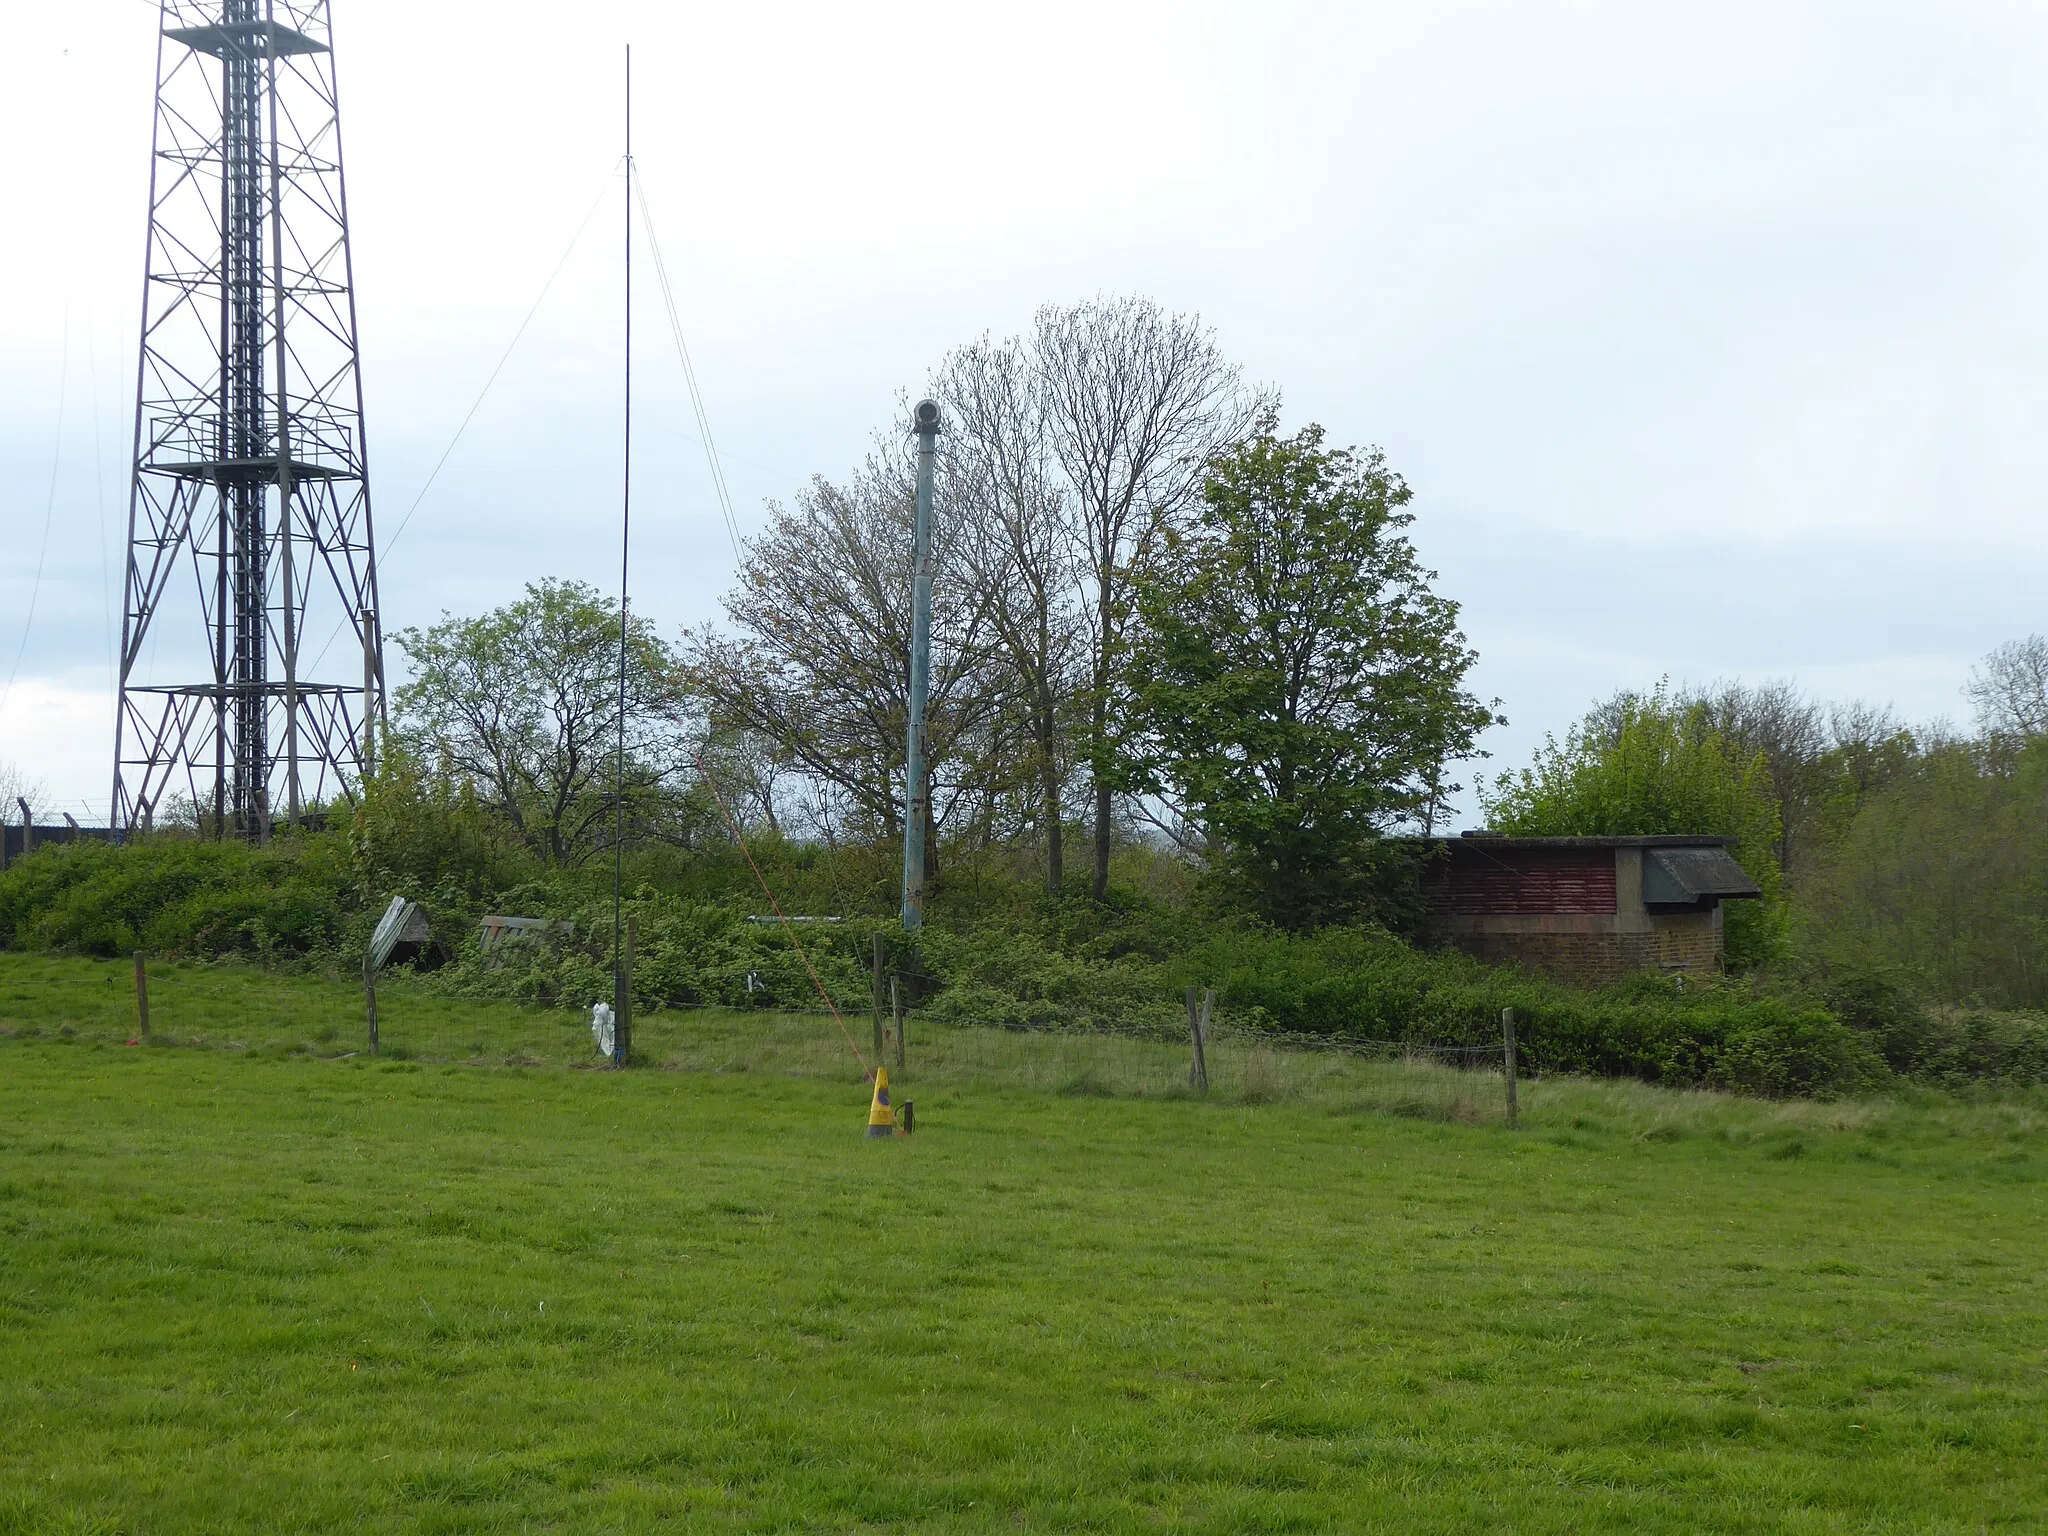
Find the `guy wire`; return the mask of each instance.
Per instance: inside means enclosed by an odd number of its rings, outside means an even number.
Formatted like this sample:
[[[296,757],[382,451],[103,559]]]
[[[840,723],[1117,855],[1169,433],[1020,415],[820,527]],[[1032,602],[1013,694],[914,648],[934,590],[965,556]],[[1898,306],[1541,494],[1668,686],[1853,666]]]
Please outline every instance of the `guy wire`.
[[[391,534],[383,540],[379,555],[385,558],[403,533],[462,438],[558,278],[576,249],[609,190],[611,176],[609,172],[564,251],[552,270],[412,503]],[[345,616],[337,624],[307,669],[314,671],[351,619]]]
[[[643,178],[633,181],[633,196],[637,198],[658,284],[686,382],[717,499],[736,561],[743,561],[741,542],[728,488],[679,316],[679,312],[665,266],[665,262],[647,202]]]
[[[42,537],[21,638],[6,686],[0,690],[0,710],[10,697],[26,651],[38,602],[53,520],[54,502],[60,471],[67,400],[70,309],[67,290],[67,299],[63,323],[56,430]]]

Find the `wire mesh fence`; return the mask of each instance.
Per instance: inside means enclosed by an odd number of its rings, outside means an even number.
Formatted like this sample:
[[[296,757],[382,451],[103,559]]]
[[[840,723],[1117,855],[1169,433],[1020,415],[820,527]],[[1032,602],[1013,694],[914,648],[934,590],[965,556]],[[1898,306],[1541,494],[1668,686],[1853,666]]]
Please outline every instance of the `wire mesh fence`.
[[[1453,1046],[1286,1035],[1212,1024],[1206,1039],[1207,1094],[1191,1082],[1192,1042],[1158,1032],[1106,1029],[1027,1029],[925,1020],[909,1015],[901,1089],[911,1092],[973,1087],[1103,1098],[1206,1098],[1231,1103],[1306,1102],[1448,1120],[1496,1122],[1507,1118],[1502,1046]],[[785,1073],[800,1076],[853,1077],[860,1071],[839,1032],[824,1014],[674,1013],[650,1044],[650,1062],[682,1070]],[[866,1020],[848,1020],[857,1036]]]

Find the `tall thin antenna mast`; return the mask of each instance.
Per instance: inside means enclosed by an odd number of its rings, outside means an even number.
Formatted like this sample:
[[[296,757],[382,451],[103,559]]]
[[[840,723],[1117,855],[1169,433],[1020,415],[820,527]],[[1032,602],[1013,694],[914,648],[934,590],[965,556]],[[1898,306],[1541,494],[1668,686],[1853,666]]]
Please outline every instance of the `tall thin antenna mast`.
[[[615,1066],[625,1066],[630,1048],[630,983],[623,960],[622,876],[625,829],[624,786],[629,625],[629,583],[632,438],[632,229],[633,215],[632,90],[631,44],[625,49],[625,157],[626,195],[624,201],[624,425],[622,492],[621,600],[615,800],[614,962]]]
[[[906,932],[915,935],[923,927],[925,900],[926,829],[929,816],[929,787],[925,757],[925,720],[928,704],[933,573],[933,480],[937,438],[942,428],[938,403],[927,399],[915,406],[913,424],[917,439],[913,580],[913,622],[909,677],[902,924]]]

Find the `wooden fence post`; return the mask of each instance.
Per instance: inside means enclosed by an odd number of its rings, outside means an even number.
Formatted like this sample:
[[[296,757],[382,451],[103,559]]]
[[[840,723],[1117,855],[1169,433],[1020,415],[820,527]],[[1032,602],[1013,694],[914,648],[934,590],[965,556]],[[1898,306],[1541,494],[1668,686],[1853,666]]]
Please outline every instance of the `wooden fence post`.
[[[366,994],[369,1054],[374,1057],[379,1054],[379,1027],[374,964],[366,953],[363,964],[363,979]]]
[[[872,1005],[873,1046],[877,1063],[883,1059],[885,1048],[883,1015],[885,966],[885,938],[878,930],[873,936],[872,953],[872,978],[871,983]]]
[[[1205,1042],[1206,1032],[1214,1001],[1214,990],[1210,989],[1198,1000],[1197,988],[1189,987],[1186,991],[1185,998],[1190,1024],[1192,1054],[1189,1077],[1190,1084],[1203,1093],[1208,1091],[1209,1083],[1206,1065]]]
[[[1504,1062],[1507,1116],[1510,1127],[1516,1125],[1518,1112],[1517,1095],[1517,1049],[1513,1008],[1503,1009],[1502,1020],[1504,1040]]]
[[[898,1072],[902,1071],[901,1041],[902,1042],[905,1005],[898,977],[892,973],[889,981],[892,1021],[898,1047]]]
[[[137,1039],[146,1040],[150,1037],[150,1011],[145,956],[143,951],[138,950],[133,953],[134,977],[139,1029]]]

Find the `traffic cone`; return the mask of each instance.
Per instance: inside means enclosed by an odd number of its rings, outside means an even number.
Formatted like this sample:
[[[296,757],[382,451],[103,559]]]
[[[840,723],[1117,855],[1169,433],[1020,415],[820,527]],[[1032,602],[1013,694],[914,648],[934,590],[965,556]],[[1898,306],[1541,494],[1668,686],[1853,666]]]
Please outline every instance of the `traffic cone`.
[[[886,1067],[877,1067],[867,1133],[869,1139],[889,1137],[893,1134],[895,1119],[890,1103],[888,1088],[888,1075]]]

